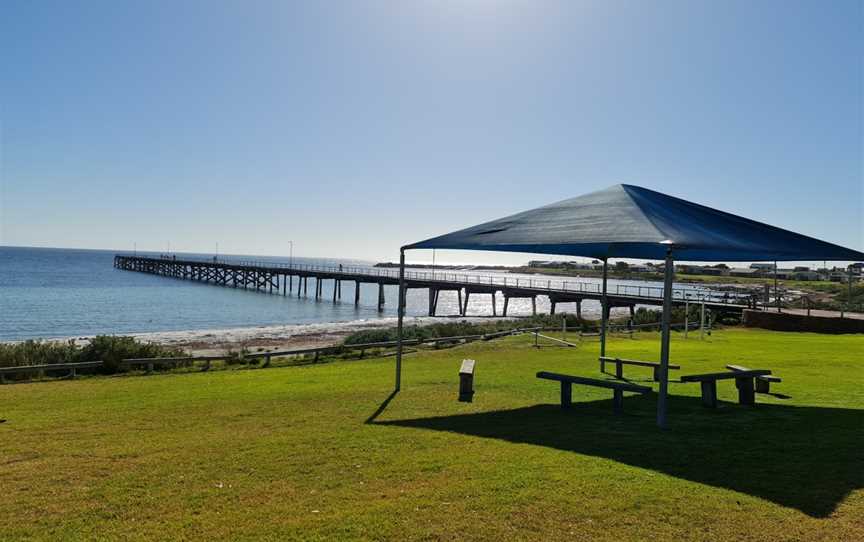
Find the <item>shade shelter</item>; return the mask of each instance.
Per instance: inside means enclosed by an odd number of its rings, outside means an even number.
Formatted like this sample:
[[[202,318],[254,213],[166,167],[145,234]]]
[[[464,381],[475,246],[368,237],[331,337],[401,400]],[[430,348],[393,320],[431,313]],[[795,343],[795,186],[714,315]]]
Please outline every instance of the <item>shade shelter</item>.
[[[665,268],[661,342],[660,379],[657,416],[658,426],[665,427],[668,380],[671,299],[675,260],[694,261],[787,261],[820,260],[844,261],[864,259],[863,253],[633,185],[616,185],[606,189],[502,218],[404,246],[400,250],[400,285],[398,309],[398,341],[396,363],[396,390],[401,387],[402,333],[405,302],[405,251],[412,249],[450,249],[504,251],[591,257],[603,261],[603,302],[601,333],[601,355],[605,355],[608,304],[606,300],[608,258],[631,258],[665,260]]]

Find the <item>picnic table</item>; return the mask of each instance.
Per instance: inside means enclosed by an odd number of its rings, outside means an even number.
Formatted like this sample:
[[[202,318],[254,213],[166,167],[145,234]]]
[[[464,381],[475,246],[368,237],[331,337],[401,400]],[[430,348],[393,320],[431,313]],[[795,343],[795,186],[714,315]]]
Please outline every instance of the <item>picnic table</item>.
[[[739,403],[743,405],[755,405],[754,377],[772,374],[770,370],[760,369],[743,371],[733,371],[692,375],[686,375],[681,377],[681,382],[699,382],[701,386],[702,402],[704,407],[713,408],[717,408],[717,380],[735,379],[737,388],[739,393]]]
[[[754,378],[755,391],[759,393],[770,393],[770,383],[777,383],[782,382],[782,378],[772,375],[761,375]],[[749,368],[737,365],[726,365],[726,368],[733,371],[741,372],[750,370]]]
[[[612,389],[613,391],[613,410],[615,414],[621,414],[623,411],[623,395],[625,391],[642,394],[652,391],[650,387],[633,384],[624,382],[605,380],[541,371],[535,374],[537,378],[551,380],[560,382],[561,390],[561,407],[566,410],[572,406],[572,385],[577,384]]]

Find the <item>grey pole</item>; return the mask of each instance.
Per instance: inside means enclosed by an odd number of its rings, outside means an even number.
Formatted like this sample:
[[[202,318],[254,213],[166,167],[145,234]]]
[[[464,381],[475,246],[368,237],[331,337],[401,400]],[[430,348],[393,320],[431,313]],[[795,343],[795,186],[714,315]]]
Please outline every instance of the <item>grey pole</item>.
[[[689,299],[685,299],[685,317],[684,336],[685,340],[688,336],[689,320]]]
[[[397,346],[395,384],[395,391],[399,391],[401,387],[401,371],[403,347],[403,321],[405,308],[404,297],[405,285],[404,274],[405,258],[404,247],[400,251],[399,284],[399,290],[397,304]]]
[[[774,265],[774,290],[775,300],[777,307],[777,313],[781,312],[781,304],[780,300],[778,286],[777,263],[775,260]]]
[[[672,303],[672,290],[674,274],[674,265],[671,247],[667,249],[663,299],[661,349],[661,355],[659,371],[659,391],[657,409],[657,423],[660,428],[666,428],[667,424],[668,369],[669,363],[670,337],[670,330]]]
[[[606,352],[607,319],[608,313],[607,284],[608,274],[608,259],[604,257],[603,262],[602,289],[601,306],[601,345],[600,356],[605,358]]]

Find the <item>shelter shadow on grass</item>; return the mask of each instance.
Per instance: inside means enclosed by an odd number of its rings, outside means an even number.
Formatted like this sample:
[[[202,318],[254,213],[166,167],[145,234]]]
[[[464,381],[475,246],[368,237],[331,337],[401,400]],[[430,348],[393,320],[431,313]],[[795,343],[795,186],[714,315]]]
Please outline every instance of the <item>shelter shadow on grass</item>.
[[[864,487],[864,410],[760,404],[753,408],[724,403],[716,410],[703,409],[698,398],[670,396],[671,431],[659,431],[654,424],[655,396],[627,397],[624,416],[612,416],[611,400],[575,403],[570,411],[564,411],[557,405],[539,405],[509,410],[426,418],[372,422],[375,424],[437,430],[541,446],[609,459],[703,484],[730,489],[799,510],[813,517],[826,517],[854,490]]]

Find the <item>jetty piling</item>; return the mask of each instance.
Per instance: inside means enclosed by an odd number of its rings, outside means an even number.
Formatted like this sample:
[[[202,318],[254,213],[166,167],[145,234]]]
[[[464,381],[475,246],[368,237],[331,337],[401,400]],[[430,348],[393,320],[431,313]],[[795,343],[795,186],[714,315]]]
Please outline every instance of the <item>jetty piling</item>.
[[[314,279],[314,300],[321,301],[324,295],[324,280],[333,280],[332,303],[342,302],[342,281],[354,281],[354,305],[360,307],[362,284],[378,285],[377,310],[384,311],[386,286],[395,287],[399,282],[397,270],[363,267],[323,266],[253,261],[224,261],[164,258],[119,254],[114,257],[114,268],[235,288],[251,289],[264,293],[288,295],[293,293],[295,277],[297,298],[308,297],[308,280]],[[466,316],[471,294],[487,294],[491,296],[492,315],[497,316],[497,295],[503,296],[502,315],[507,317],[511,299],[531,299],[531,313],[537,315],[537,296],[548,296],[551,315],[557,311],[560,304],[575,304],[577,317],[582,317],[582,303],[585,299],[602,301],[603,293],[596,283],[570,280],[559,284],[547,279],[539,280],[501,276],[478,276],[460,273],[430,273],[422,271],[408,271],[405,275],[405,289],[428,289],[428,315],[439,316],[438,305],[441,292],[457,292],[457,315]],[[617,307],[627,307],[633,317],[637,305],[663,305],[663,289],[651,286],[636,286],[623,284],[607,292],[606,310]],[[695,296],[692,289],[672,289],[673,304],[683,305],[687,302],[697,300],[708,308],[731,313],[740,313],[754,304],[751,298],[739,299],[717,292],[704,291]]]

